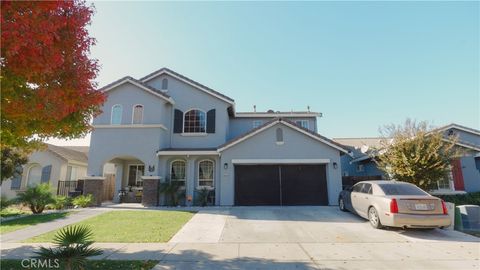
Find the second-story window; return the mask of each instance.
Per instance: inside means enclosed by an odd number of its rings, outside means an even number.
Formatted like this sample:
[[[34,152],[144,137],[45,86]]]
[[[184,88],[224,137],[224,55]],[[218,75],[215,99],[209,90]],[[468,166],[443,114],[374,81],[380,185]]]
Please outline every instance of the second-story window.
[[[143,113],[144,109],[143,105],[138,104],[133,107],[132,124],[142,124],[143,122]]]
[[[307,120],[296,120],[295,123],[303,128],[308,129],[309,129],[309,121]]]
[[[252,124],[252,125],[254,129],[257,128],[262,125],[262,121],[260,120],[254,120]]]
[[[168,79],[166,78],[165,77],[162,81],[162,88],[160,89],[164,90],[168,90]]]
[[[184,125],[183,132],[186,133],[205,133],[206,131],[206,113],[200,110],[193,109],[188,111],[187,111],[184,116]]]
[[[122,121],[122,114],[123,110],[122,105],[118,104],[117,104],[112,107],[111,118],[111,124],[116,125],[120,125]]]

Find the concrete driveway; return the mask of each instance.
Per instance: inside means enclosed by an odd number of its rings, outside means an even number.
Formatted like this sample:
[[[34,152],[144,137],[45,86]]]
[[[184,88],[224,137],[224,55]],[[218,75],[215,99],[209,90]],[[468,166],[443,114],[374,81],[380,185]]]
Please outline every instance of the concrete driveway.
[[[367,221],[352,214],[339,211],[336,207],[235,207],[229,208],[206,209],[199,212],[168,243],[175,245],[163,259],[158,268],[199,268],[240,269],[244,268],[301,269],[433,269],[479,269],[480,245],[478,238],[454,231],[438,230],[406,230],[396,229],[374,230]]]

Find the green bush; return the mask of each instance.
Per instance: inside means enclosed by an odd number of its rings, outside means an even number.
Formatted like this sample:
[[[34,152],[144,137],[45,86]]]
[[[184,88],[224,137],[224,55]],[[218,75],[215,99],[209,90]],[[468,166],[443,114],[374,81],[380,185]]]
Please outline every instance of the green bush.
[[[440,198],[447,202],[453,203],[456,205],[469,205],[467,204],[474,205],[480,205],[480,192],[476,192],[472,193],[454,195],[435,195],[435,196]]]
[[[87,194],[89,195],[81,195],[77,197],[74,198],[72,202],[74,206],[80,207],[83,208],[91,206],[93,204],[94,198],[92,194]]]
[[[71,200],[69,197],[65,196],[55,196],[54,198],[54,202],[49,205],[52,209],[59,210],[65,209],[67,206],[71,205]]]
[[[32,187],[28,187],[26,191],[18,194],[17,201],[20,203],[29,207],[33,214],[37,214],[42,213],[45,208],[48,204],[53,203],[54,201],[50,188],[49,184],[44,183],[44,184],[37,185]]]
[[[198,204],[203,207],[207,206],[209,198],[211,195],[212,190],[207,188],[199,188],[201,189],[197,189],[196,192],[198,196],[197,197]]]
[[[0,210],[3,210],[8,207],[12,204],[13,204],[13,201],[11,200],[6,199],[8,198],[1,197],[0,200]]]

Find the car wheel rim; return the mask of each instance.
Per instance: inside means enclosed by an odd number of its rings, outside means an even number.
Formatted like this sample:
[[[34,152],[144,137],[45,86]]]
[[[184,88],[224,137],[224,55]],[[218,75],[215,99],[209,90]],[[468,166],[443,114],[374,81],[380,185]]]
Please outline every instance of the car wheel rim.
[[[340,208],[343,209],[344,209],[344,203],[342,198],[339,203],[340,204]]]
[[[374,226],[377,225],[378,221],[378,217],[374,208],[371,208],[369,211],[370,221]]]

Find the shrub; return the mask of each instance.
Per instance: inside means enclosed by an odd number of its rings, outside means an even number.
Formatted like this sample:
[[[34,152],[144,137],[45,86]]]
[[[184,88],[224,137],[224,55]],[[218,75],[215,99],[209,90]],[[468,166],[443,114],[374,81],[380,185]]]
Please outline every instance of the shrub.
[[[435,196],[440,198],[447,202],[453,203],[456,205],[468,205],[466,204],[480,205],[480,192],[475,192],[473,193],[462,194],[452,195],[435,195]]]
[[[87,194],[89,195],[81,195],[74,198],[72,202],[75,206],[83,208],[91,206],[93,204],[94,198],[92,194]]]
[[[92,240],[92,231],[89,227],[80,225],[81,226],[70,226],[62,229],[54,236],[53,243],[57,246],[54,248],[50,248],[40,247],[40,250],[35,252],[39,258],[46,259],[57,259],[65,263],[65,269],[69,270],[72,269],[84,269],[86,264],[86,258],[93,256],[101,255],[103,253],[100,249],[91,247],[94,242]]]
[[[180,202],[181,197],[185,197],[185,191],[181,190],[182,184],[177,181],[172,181],[166,180],[169,182],[161,183],[160,186],[160,193],[164,194],[167,198],[167,203],[172,206],[178,206]]]
[[[47,205],[54,202],[54,200],[50,188],[49,184],[44,183],[44,184],[37,185],[32,187],[28,187],[26,191],[18,194],[17,201],[29,207],[33,214],[37,214],[42,213],[46,206]]]
[[[0,210],[3,210],[13,204],[13,201],[11,200],[6,199],[8,198],[1,197],[0,200]]]
[[[71,200],[69,197],[65,196],[55,196],[54,198],[54,202],[50,204],[51,208],[55,209],[56,210],[60,210],[65,208],[69,205],[71,204]]]
[[[197,199],[200,205],[203,207],[208,205],[208,200],[210,196],[210,194],[212,190],[207,188],[201,188],[196,191],[198,195]]]

